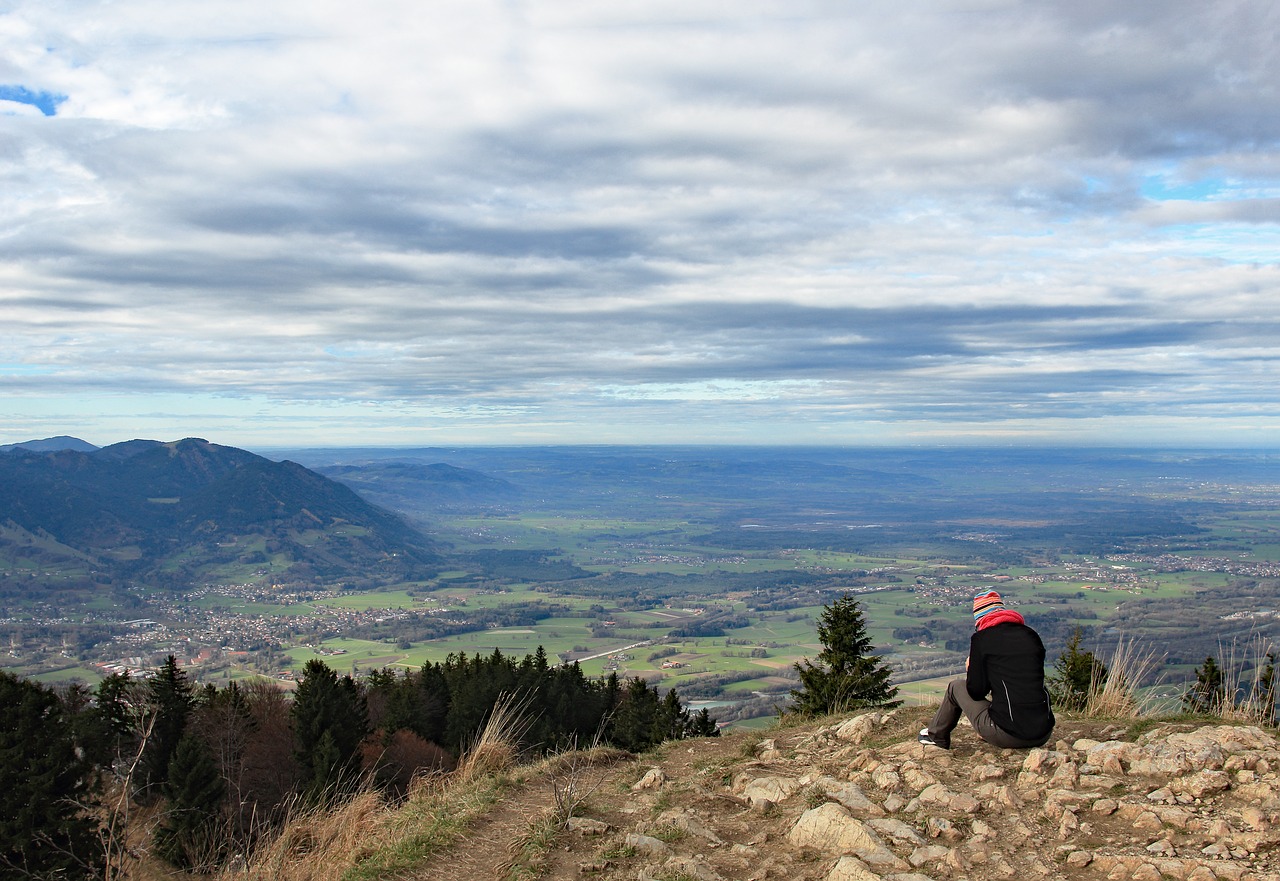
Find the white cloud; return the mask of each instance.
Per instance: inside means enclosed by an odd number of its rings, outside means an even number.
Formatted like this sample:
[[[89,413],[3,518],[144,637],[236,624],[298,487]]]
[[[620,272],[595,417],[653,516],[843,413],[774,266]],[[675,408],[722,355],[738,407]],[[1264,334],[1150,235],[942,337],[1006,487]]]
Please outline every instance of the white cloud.
[[[1280,321],[1275,291],[1280,157],[1280,59],[1271,41],[1280,13],[1260,0],[1106,4],[1005,2],[847,3],[381,3],[359,11],[331,2],[180,4],[130,0],[90,7],[64,0],[26,0],[0,14],[0,83],[67,97],[52,118],[23,103],[21,115],[0,115],[0,307],[8,410],[65,433],[52,414],[93,413],[108,392],[160,426],[174,394],[202,403],[172,413],[174,437],[197,418],[225,428],[245,415],[232,401],[273,401],[296,418],[297,443],[371,430],[388,439],[428,430],[489,439],[794,440],[793,422],[855,441],[976,425],[1033,437],[1086,435],[1103,418],[1151,434],[1145,419],[1162,410],[1175,425],[1270,416],[1277,370],[1267,344]],[[33,424],[17,419],[0,440],[21,440]],[[277,414],[263,433],[279,440],[290,430]],[[875,430],[846,421],[877,413]]]

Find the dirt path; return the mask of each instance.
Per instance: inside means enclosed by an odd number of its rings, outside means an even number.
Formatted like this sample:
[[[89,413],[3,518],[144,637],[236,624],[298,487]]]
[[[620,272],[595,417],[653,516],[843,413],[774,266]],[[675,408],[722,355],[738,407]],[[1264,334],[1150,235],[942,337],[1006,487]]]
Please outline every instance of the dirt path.
[[[528,781],[506,795],[501,802],[474,824],[457,844],[443,849],[415,868],[412,878],[418,881],[434,881],[445,878],[455,881],[502,881],[513,856],[512,845],[524,838],[537,820],[549,813],[552,799],[544,780]]]

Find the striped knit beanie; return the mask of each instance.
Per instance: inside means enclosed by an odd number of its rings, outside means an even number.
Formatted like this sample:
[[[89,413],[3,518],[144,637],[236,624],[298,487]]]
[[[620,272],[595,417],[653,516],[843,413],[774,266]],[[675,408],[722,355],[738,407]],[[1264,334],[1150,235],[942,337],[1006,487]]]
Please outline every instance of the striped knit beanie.
[[[1005,605],[999,593],[992,591],[974,597],[973,606],[973,616],[975,623],[990,612],[1004,609]]]

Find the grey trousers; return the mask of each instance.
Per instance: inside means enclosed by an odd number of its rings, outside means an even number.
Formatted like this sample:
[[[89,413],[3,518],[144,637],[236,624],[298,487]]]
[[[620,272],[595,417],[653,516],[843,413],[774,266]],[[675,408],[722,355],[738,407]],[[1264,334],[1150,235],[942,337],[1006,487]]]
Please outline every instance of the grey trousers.
[[[940,744],[950,745],[951,733],[958,724],[962,711],[982,739],[996,747],[1005,748],[1030,748],[1040,746],[1048,740],[1048,734],[1044,739],[1036,741],[1026,741],[1009,734],[999,727],[990,716],[990,701],[973,699],[968,693],[964,676],[949,681],[942,703],[928,729],[930,736]]]

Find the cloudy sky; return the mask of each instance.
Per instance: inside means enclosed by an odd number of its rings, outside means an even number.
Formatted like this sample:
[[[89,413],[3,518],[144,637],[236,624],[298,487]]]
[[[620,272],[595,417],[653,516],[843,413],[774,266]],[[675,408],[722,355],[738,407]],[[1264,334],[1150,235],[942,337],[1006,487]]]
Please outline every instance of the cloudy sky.
[[[894,444],[965,443],[1280,445],[1280,7],[1272,0],[957,0],[814,2],[379,0],[357,7],[328,0],[0,0],[0,443],[68,433],[93,442],[195,436],[240,446],[585,442]]]

